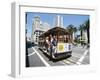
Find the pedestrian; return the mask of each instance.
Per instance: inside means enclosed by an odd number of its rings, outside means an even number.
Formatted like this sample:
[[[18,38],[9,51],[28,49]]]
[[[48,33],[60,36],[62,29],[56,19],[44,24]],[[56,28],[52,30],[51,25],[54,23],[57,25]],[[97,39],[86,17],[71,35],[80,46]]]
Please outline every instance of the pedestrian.
[[[48,53],[49,51],[50,53],[50,44],[49,37],[46,37],[45,42],[45,47]]]
[[[53,39],[52,35],[48,36],[50,37],[50,54],[52,58],[53,56],[53,46],[52,42],[53,44]]]
[[[57,53],[57,37],[55,36],[53,36],[53,42],[52,40],[53,49],[53,53]]]

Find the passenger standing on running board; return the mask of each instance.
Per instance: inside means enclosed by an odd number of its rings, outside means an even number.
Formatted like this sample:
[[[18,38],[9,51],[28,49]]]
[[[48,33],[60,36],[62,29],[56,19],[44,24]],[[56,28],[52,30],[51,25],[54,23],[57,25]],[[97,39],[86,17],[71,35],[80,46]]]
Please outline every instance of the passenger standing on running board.
[[[45,42],[45,47],[48,53],[49,51],[50,53],[50,44],[49,37],[46,37]]]
[[[53,36],[53,43],[52,41],[53,47],[53,53],[57,53],[57,37],[55,36]]]
[[[50,37],[50,54],[52,57],[53,53],[52,55],[53,49],[53,43],[52,45],[53,41],[53,38],[51,34]]]

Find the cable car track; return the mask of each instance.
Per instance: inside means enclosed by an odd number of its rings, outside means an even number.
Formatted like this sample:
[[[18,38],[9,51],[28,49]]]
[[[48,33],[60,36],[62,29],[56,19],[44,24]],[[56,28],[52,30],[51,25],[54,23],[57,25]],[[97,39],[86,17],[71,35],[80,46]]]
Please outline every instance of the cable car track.
[[[66,59],[67,60],[63,60],[62,62],[68,65],[72,65],[77,64],[75,63],[77,62],[73,61]]]
[[[79,60],[79,57],[73,56],[71,57],[66,59],[62,61],[64,64],[71,65],[76,65],[78,60]]]

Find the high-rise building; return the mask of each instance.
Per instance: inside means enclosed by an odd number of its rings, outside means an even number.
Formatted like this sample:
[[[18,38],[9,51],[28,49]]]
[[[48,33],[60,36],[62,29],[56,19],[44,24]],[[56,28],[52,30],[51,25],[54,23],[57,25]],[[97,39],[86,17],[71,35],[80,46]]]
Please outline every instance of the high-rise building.
[[[32,28],[32,32],[31,39],[33,40],[30,40],[36,44],[38,44],[39,37],[41,34],[49,29],[50,29],[50,25],[49,24],[45,22],[46,23],[42,23],[42,21],[41,21],[39,16],[35,16],[37,17],[34,17]]]
[[[55,27],[63,27],[63,17],[59,16],[61,15],[56,15],[55,23]]]
[[[82,39],[86,44],[88,42],[87,33],[87,31],[83,31],[82,35]]]
[[[32,32],[31,39],[33,40],[30,40],[36,44],[38,44],[39,36],[44,32],[45,32],[50,29],[50,25],[46,22],[43,23],[40,19],[40,18],[41,17],[38,16],[34,17],[32,28]],[[59,15],[57,15],[55,21],[54,22],[55,26],[53,27],[63,27],[63,17],[62,17]]]

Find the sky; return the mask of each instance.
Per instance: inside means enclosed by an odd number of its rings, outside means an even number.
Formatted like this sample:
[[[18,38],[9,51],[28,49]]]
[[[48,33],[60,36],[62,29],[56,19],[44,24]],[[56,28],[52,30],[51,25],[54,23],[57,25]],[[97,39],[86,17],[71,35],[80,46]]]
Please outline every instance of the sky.
[[[31,37],[32,29],[32,24],[35,16],[39,16],[41,21],[44,23],[45,22],[49,24],[51,28],[54,27],[55,24],[54,21],[56,17],[56,15],[61,15],[59,16],[63,17],[63,24],[64,28],[69,27],[67,26],[71,24],[78,28],[80,24],[82,24],[87,20],[89,19],[89,15],[85,15],[73,14],[67,14],[53,13],[42,13],[30,12],[26,12],[27,16],[26,20],[27,22],[27,27],[26,25],[27,33],[28,37]],[[78,34],[80,33],[78,32],[77,32]]]

